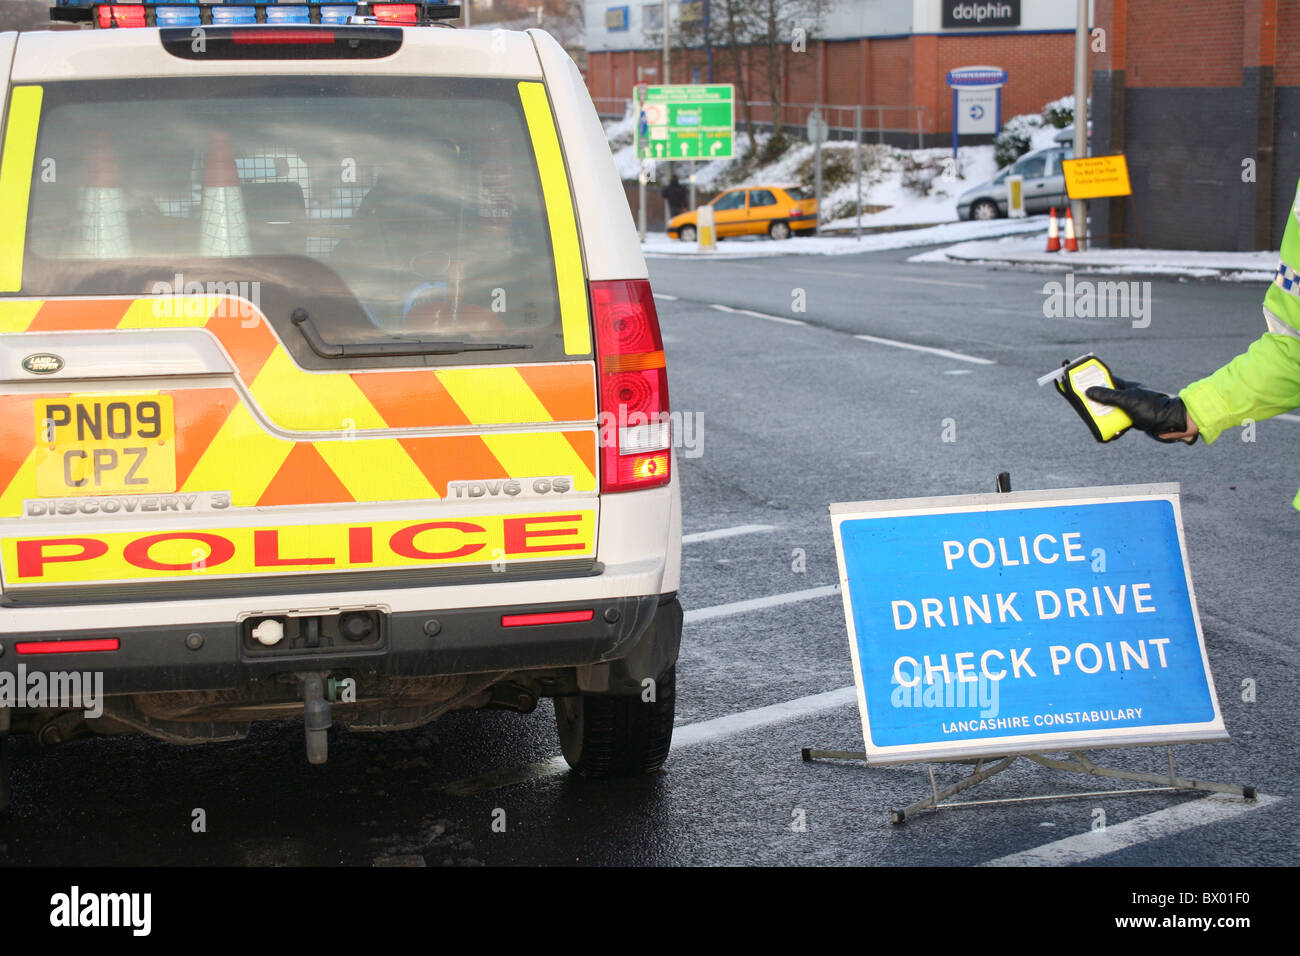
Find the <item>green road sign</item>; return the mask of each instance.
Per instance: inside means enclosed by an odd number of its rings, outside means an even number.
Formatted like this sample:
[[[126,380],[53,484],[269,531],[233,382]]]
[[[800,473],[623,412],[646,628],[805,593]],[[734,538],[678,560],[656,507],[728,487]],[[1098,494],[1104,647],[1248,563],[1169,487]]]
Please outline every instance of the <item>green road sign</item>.
[[[638,159],[673,160],[705,160],[733,157],[734,133],[733,86],[702,84],[638,87],[642,95],[638,102],[639,114],[636,132],[636,155]]]

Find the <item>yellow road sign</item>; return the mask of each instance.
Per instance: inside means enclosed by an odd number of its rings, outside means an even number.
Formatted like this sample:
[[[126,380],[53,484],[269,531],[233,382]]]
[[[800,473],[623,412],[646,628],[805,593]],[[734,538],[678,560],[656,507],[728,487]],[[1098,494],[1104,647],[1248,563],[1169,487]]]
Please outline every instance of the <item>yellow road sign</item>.
[[[1068,196],[1072,199],[1084,199],[1106,197],[1127,196],[1132,194],[1125,156],[1121,154],[1064,160],[1062,164]]]

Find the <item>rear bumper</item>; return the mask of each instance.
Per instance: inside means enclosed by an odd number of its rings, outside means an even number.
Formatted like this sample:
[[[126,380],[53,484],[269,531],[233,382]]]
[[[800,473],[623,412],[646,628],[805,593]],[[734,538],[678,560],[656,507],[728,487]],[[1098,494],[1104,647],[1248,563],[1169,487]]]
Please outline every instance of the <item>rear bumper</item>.
[[[102,628],[52,634],[4,633],[0,670],[19,674],[84,672],[103,673],[103,693],[110,695],[179,691],[236,689],[278,674],[305,672],[411,677],[500,673],[580,667],[612,661],[635,661],[637,672],[657,675],[677,658],[680,627],[674,639],[664,640],[664,630],[652,626],[661,605],[669,606],[672,595],[654,595],[586,601],[384,614],[379,639],[373,646],[358,648],[338,640],[333,647],[269,650],[250,648],[242,626],[232,621],[197,624]],[[591,610],[589,621],[503,627],[503,616]],[[40,653],[60,641],[117,639],[116,650]]]

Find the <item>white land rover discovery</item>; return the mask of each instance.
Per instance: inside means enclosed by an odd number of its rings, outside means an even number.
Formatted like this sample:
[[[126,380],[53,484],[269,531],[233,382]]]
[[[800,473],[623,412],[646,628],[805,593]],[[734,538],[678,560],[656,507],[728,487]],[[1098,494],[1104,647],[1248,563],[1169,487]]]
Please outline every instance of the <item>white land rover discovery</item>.
[[[54,10],[81,26],[0,36],[0,682],[0,734],[30,733],[46,744],[97,733],[143,732],[176,744],[242,738],[254,721],[303,715],[309,760],[325,761],[329,726],[375,732],[419,726],[450,710],[494,707],[529,712],[540,697],[554,697],[564,757],[593,776],[654,771],[670,748],[679,640],[680,503],[671,447],[665,357],[645,264],[603,132],[576,66],[547,32],[459,31],[439,22],[456,8],[438,4],[124,4]]]

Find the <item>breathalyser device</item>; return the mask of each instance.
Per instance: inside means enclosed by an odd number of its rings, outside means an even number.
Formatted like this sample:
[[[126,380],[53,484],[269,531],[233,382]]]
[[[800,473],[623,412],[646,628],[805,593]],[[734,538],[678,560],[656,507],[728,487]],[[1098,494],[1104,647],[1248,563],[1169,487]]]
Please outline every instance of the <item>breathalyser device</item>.
[[[1037,379],[1039,386],[1052,382],[1060,394],[1067,400],[1088,426],[1097,441],[1108,442],[1117,438],[1132,426],[1132,419],[1122,409],[1090,400],[1086,395],[1086,390],[1097,385],[1114,390],[1115,386],[1109,368],[1091,352],[1070,362],[1063,362],[1062,367]]]

